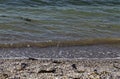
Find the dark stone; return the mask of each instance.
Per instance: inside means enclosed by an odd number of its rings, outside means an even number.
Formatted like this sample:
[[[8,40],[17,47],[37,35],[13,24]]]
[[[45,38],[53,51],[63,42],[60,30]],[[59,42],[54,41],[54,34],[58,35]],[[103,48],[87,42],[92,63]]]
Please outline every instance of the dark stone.
[[[0,17],[8,17],[5,15],[1,15]]]
[[[8,74],[4,74],[2,75],[6,78],[8,78]]]
[[[75,69],[77,69],[76,64],[72,64],[72,68]]]
[[[29,57],[28,60],[39,60],[37,59],[33,58]]]
[[[95,69],[94,72],[97,73],[97,69]]]
[[[98,75],[99,74],[97,70],[98,69],[94,69],[94,73]]]
[[[58,64],[62,63],[62,62],[55,60],[51,62],[54,63]]]
[[[21,69],[25,69],[28,65],[29,64],[23,63],[21,63]]]
[[[114,68],[119,69],[120,69],[120,64],[118,63],[114,63],[113,66]]]
[[[55,73],[56,70],[54,69],[50,70],[41,70],[37,73]]]
[[[31,22],[32,20],[28,18],[24,18],[25,21]]]
[[[77,73],[84,73],[86,71],[77,71]]]
[[[29,18],[20,17],[20,19],[30,22],[33,21]]]

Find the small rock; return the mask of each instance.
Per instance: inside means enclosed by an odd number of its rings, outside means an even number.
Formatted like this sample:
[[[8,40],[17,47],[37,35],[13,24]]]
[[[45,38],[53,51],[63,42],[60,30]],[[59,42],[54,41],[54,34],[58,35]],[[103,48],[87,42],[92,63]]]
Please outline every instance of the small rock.
[[[54,69],[50,70],[41,70],[37,72],[39,73],[55,73],[56,70]]]
[[[23,17],[20,17],[20,19],[30,22],[32,21],[32,19]]]
[[[95,74],[99,75],[98,71],[97,70],[96,68],[94,71]]]
[[[58,64],[62,63],[62,62],[55,60],[51,62],[54,63]]]
[[[77,71],[77,73],[84,73],[86,71],[84,71],[80,70],[82,71]]]
[[[100,79],[100,76],[99,75],[95,73],[92,73],[90,74],[88,79]]]
[[[0,79],[4,79],[8,78],[8,74],[0,73]]]
[[[8,78],[8,74],[4,74],[2,75],[6,78]]]
[[[16,70],[23,70],[29,65],[25,63],[20,63],[22,64],[18,64],[16,67]]]
[[[75,69],[77,69],[76,64],[72,64],[72,68]]]
[[[25,69],[28,65],[29,64],[23,63],[21,63],[21,69]]]
[[[32,20],[28,18],[24,18],[25,21],[31,22]]]
[[[119,69],[120,69],[120,64],[118,63],[114,63],[113,66],[114,68]]]
[[[28,60],[38,60],[38,59],[30,57],[29,56]]]

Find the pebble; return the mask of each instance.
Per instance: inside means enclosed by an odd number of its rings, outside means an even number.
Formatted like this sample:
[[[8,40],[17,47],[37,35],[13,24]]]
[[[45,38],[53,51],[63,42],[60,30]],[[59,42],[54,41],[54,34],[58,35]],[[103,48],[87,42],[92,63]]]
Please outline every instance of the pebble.
[[[8,78],[8,74],[0,73],[0,79],[4,79]]]
[[[96,62],[94,59],[94,64],[89,63],[90,60],[88,61],[89,60],[84,61],[84,63],[80,61],[75,62],[77,61],[72,62],[68,61],[60,61],[60,62],[48,60],[43,62],[43,60],[36,60],[36,58],[34,62],[34,58],[29,58],[31,59],[27,59],[21,60],[22,59],[12,60],[8,60],[4,61],[4,60],[0,60],[0,62],[3,61],[5,62],[4,63],[0,65],[0,68],[4,70],[0,71],[0,79],[120,79],[120,74],[119,63],[120,61],[113,63],[115,62],[111,62],[105,61],[107,62],[100,61],[104,63],[103,64],[102,66],[100,62]],[[113,70],[117,69],[116,70],[116,71]],[[85,64],[87,64],[88,62],[88,65]],[[95,67],[94,65],[95,63]],[[108,69],[105,69],[106,68]]]

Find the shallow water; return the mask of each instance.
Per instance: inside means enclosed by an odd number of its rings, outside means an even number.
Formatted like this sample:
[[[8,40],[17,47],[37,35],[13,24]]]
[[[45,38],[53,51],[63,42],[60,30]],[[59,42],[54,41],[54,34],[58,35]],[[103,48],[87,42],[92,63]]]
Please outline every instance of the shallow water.
[[[100,44],[110,44],[111,41],[113,43],[112,44],[116,43],[120,44],[120,0],[0,0],[0,48],[6,48],[31,47],[47,47],[56,46],[61,43],[61,46],[75,46]],[[95,39],[97,42],[93,43]],[[116,50],[120,53],[118,49]],[[101,40],[103,41],[101,43],[100,39]],[[92,46],[91,49],[93,49]]]
[[[66,40],[73,40],[95,38],[105,38],[109,37],[113,38],[117,37],[118,39],[120,36],[120,8],[119,3],[120,5],[120,0],[100,0],[102,1],[96,0],[59,0],[61,1],[53,0],[1,0],[0,3],[0,43],[6,43],[30,41],[37,41],[41,42],[51,40],[57,40],[61,41]]]

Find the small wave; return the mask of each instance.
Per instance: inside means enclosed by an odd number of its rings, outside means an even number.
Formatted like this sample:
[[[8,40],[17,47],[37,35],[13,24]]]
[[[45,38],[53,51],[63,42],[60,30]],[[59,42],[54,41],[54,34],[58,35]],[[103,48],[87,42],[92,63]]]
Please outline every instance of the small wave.
[[[78,40],[64,41],[54,41],[40,42],[25,42],[19,43],[5,44],[0,44],[0,48],[16,48],[31,47],[38,47],[42,48],[47,47],[54,47],[52,46],[57,47],[72,46],[83,46],[92,45],[107,44],[120,44],[120,38],[104,38],[102,39],[90,39]]]
[[[0,0],[0,4],[14,5],[19,6],[62,6],[65,5],[63,6],[70,5],[78,5],[76,6],[83,5],[120,5],[120,0]]]

